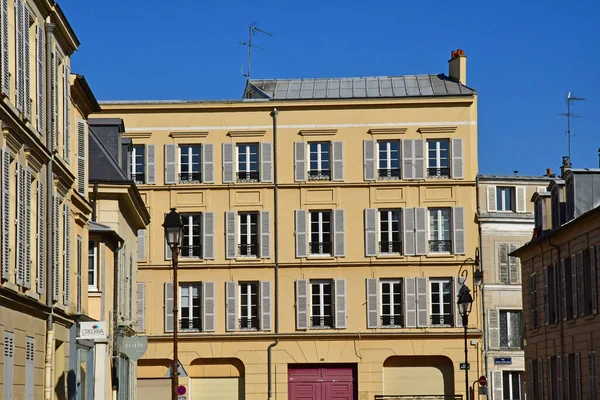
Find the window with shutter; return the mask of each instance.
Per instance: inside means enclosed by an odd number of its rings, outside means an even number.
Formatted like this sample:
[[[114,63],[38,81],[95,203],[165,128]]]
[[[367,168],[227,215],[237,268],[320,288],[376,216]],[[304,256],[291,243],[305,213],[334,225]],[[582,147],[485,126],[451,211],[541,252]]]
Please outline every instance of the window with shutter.
[[[404,208],[402,217],[403,225],[403,238],[404,236],[403,245],[404,255],[415,255],[415,208]]]
[[[346,279],[334,279],[335,289],[334,287],[335,295],[335,327],[341,329],[346,328]]]
[[[45,39],[43,27],[39,24],[36,28],[36,71],[37,95],[36,99],[37,109],[36,113],[37,119],[37,129],[40,135],[44,135],[45,131],[45,70],[44,72],[45,64]]]
[[[264,142],[260,144],[260,159],[261,163],[260,168],[260,182],[273,182],[273,161],[272,163],[273,153],[272,144],[268,142]]]
[[[214,282],[203,282],[203,332],[215,332],[215,286]]]
[[[69,203],[65,201],[63,214],[64,218],[64,230],[63,253],[64,258],[63,263],[63,272],[64,270],[63,283],[64,284],[63,291],[64,299],[63,301],[65,306],[69,306],[70,296],[70,288],[71,284],[70,281],[71,269],[70,271],[71,259],[70,255],[71,243],[70,241],[71,237],[70,224],[71,220]]]
[[[377,214],[377,210],[373,208],[367,208],[364,212],[365,234],[365,256],[369,257],[377,255],[377,233],[376,228]]]
[[[489,338],[488,336],[489,344],[490,349],[500,349],[500,322],[499,311],[494,309],[488,309],[488,324]]]
[[[298,182],[307,180],[306,150],[306,143],[302,142],[294,142],[294,180]]]
[[[165,184],[175,184],[177,181],[177,162],[176,158],[177,152],[177,146],[173,144],[167,144],[164,146],[165,160],[165,167],[164,180]]]
[[[249,183],[258,182],[260,177],[259,158],[259,144],[243,143],[238,143],[235,147],[237,157],[236,158],[236,182],[245,183]]]
[[[235,259],[237,254],[236,237],[236,211],[225,211],[226,236],[226,259]]]
[[[179,284],[179,328],[183,332],[200,332],[204,325],[203,316],[203,311],[202,302],[204,285],[199,283],[184,282]]]
[[[6,281],[10,279],[10,200],[11,196],[10,189],[10,151],[5,147],[2,151],[2,229],[3,233],[2,238],[2,279]]]
[[[308,280],[301,279],[296,281],[296,330],[304,330],[308,329]]]
[[[146,332],[145,323],[145,282],[137,282],[136,312],[137,328],[137,332]]]
[[[145,154],[145,176],[144,183],[149,184],[156,184],[156,145],[152,144],[149,144],[144,146]],[[143,172],[143,166],[139,170],[139,164],[136,159],[136,172]],[[136,179],[137,183],[137,177]]]
[[[374,177],[370,180],[396,180],[400,179],[400,174],[401,170],[400,166],[401,140],[380,140],[378,141],[365,141],[365,176]]]
[[[4,353],[3,378],[3,400],[12,400],[14,392],[14,355],[15,351],[14,334],[13,332],[4,331],[4,336],[3,349]]]
[[[76,291],[77,289],[76,296],[76,305],[77,313],[81,314],[82,312],[83,290],[82,285],[83,261],[83,241],[81,236],[77,236],[77,277],[76,275],[77,283],[76,281],[77,286]],[[131,282],[131,275],[129,278]]]
[[[148,167],[148,159],[152,158],[152,162],[155,163],[155,157],[154,153],[151,156],[147,155],[147,150],[145,145],[134,145],[131,150],[130,157],[130,166],[131,170],[130,173],[131,179],[137,184],[145,184],[149,173],[155,173],[153,165],[153,171],[145,171],[150,169]],[[155,145],[151,145],[153,153],[155,149]],[[152,177],[155,179],[155,176]]]
[[[60,278],[61,274],[60,253],[60,208],[61,200],[59,196],[55,193],[53,197],[54,204],[53,207],[53,230],[54,234],[52,235],[53,239],[52,247],[53,251],[52,258],[53,256],[53,264],[52,268],[53,274],[53,301],[58,302],[60,298]]]
[[[78,191],[82,196],[87,197],[87,176],[86,172],[87,162],[86,140],[87,132],[87,121],[83,120],[78,120],[77,131],[77,183]]]
[[[416,278],[410,277],[404,278],[405,308],[405,327],[409,328],[413,328],[417,326],[417,307]]]
[[[236,330],[236,283],[233,281],[229,281],[225,283],[226,293],[226,331],[230,332]]]
[[[260,281],[260,295],[261,299],[260,314],[261,314],[260,321],[260,329],[264,331],[271,331],[271,281]]]
[[[16,87],[16,107],[20,112],[24,112],[25,93],[24,92],[24,13],[23,0],[14,0],[15,14],[15,25],[16,47],[15,51],[16,55],[16,77],[15,81]]]
[[[59,65],[58,55],[55,53],[51,53],[51,81],[52,101],[51,105],[52,123],[52,150],[58,152],[59,148],[59,113],[58,78],[58,63]]]
[[[173,282],[164,282],[164,312],[165,316],[164,323],[165,324],[164,328],[165,332],[173,332],[174,326],[174,297]]]
[[[509,284],[509,268],[508,251],[509,245],[505,243],[502,243],[497,245],[498,260],[498,264],[499,282],[505,284]]]
[[[10,93],[10,75],[9,68],[10,64],[9,53],[9,31],[8,8],[8,0],[1,0],[1,12],[0,16],[1,30],[1,49],[2,53],[1,66],[2,91],[7,98]]]
[[[308,179],[311,181],[327,181],[331,180],[333,167],[332,152],[332,143],[328,142],[310,142],[307,144],[308,150]]]
[[[261,329],[263,321],[261,319],[263,303],[263,294],[269,294],[269,292],[263,293],[262,289],[269,291],[270,288],[263,288],[260,282],[239,282],[237,287],[238,293],[237,292],[238,298],[237,311],[238,317],[237,326],[240,330],[249,331],[256,331]],[[266,306],[270,308],[270,303],[267,302]],[[266,323],[270,324],[270,320]],[[235,302],[235,299],[230,300]],[[266,310],[270,313],[270,310]]]
[[[29,169],[24,169],[24,205],[23,209],[24,225],[24,237],[25,239],[23,245],[24,250],[23,254],[24,258],[24,262],[25,278],[24,285],[27,289],[31,289],[31,271],[32,267],[31,258],[31,247],[32,243],[31,230],[31,208],[32,204],[31,194],[32,174]]]
[[[376,180],[376,151],[377,141],[373,140],[363,140],[363,168],[364,180],[368,181],[372,181]]]
[[[332,166],[332,181],[344,181],[344,149],[343,142],[339,141],[333,141],[332,144],[332,157],[333,161]]]
[[[380,294],[379,305],[379,325],[382,327],[394,328],[395,327],[404,327],[403,283],[401,279],[382,279],[379,283],[379,290]],[[374,327],[377,327],[377,299],[375,296],[370,303],[375,303],[374,312],[369,315],[374,321],[376,323]],[[377,295],[377,280],[375,280],[375,295]]]
[[[178,146],[178,161],[177,165],[178,169],[178,176],[177,183],[184,184],[197,184],[202,182],[201,170],[202,160],[201,153],[202,155],[201,145],[182,145],[184,144]]]
[[[446,139],[432,139],[426,141],[427,147],[427,178],[446,178],[450,177],[451,168],[450,167],[450,140]],[[452,166],[454,167],[454,160]],[[454,176],[454,169],[453,171],[453,178]],[[454,151],[454,145],[452,149]]]
[[[211,143],[207,143],[202,146],[202,179],[204,183],[214,183],[214,145]]]
[[[35,364],[35,346],[33,337],[27,336],[26,339],[26,348],[25,383],[25,400],[34,400],[34,390],[35,376],[34,372]]]
[[[63,139],[63,157],[64,161],[68,164],[70,163],[70,69],[65,59],[63,70]]]
[[[366,290],[367,312],[367,328],[376,328],[379,326],[378,309],[378,280],[375,278],[366,278]]]
[[[375,251],[378,249],[379,253],[389,255],[401,254],[402,244],[401,235],[402,233],[400,228],[401,224],[401,209],[384,209],[378,211],[379,219],[379,229],[372,232],[378,233],[378,247],[375,247],[377,242],[374,243]]]
[[[40,295],[44,293],[45,283],[45,257],[46,253],[45,242],[45,205],[46,203],[44,186],[42,174],[39,173],[37,183],[37,240],[37,275],[36,279],[37,285],[37,293]]]
[[[24,0],[23,2],[23,15],[24,19],[23,26],[23,58],[24,76],[23,83],[24,113],[27,120],[31,122],[31,74],[30,65],[31,61],[30,56],[30,47],[31,39],[30,34],[31,16],[30,11]]]
[[[138,261],[142,261],[146,260],[146,233],[147,233],[146,229],[139,229],[137,233],[138,249],[137,255],[137,259]]]
[[[215,220],[214,212],[206,212],[202,214],[202,241],[203,259],[207,259],[212,260],[214,258],[215,249],[214,251]]]
[[[334,239],[334,256],[339,257],[343,257],[346,255],[345,248],[345,225],[346,227],[345,218],[345,211],[342,209],[337,209],[333,211]]]
[[[260,222],[259,226],[260,230],[260,257],[266,259],[271,257],[270,244],[271,229],[270,218],[270,211],[260,211]]]
[[[24,189],[25,185],[24,176],[24,170],[21,163],[17,163],[16,178],[16,190],[17,194],[16,215],[16,241],[15,246],[17,250],[15,256],[16,280],[17,285],[22,286],[24,285],[25,266],[24,259],[24,249],[25,243],[24,230],[24,215],[25,211],[24,196]]]
[[[295,236],[296,258],[304,258],[308,256],[308,242],[307,219],[307,211],[303,210],[295,210]]]

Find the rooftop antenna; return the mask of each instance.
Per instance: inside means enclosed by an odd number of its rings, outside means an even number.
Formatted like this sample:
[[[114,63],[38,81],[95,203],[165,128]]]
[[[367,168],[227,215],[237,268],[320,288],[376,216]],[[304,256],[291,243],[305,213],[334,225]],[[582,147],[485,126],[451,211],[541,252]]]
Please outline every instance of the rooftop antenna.
[[[272,37],[272,34],[261,29],[256,26],[257,22],[255,21],[250,24],[249,29],[249,34],[248,41],[243,42],[239,42],[242,46],[247,46],[248,50],[247,74],[243,74],[243,67],[242,70],[242,75],[250,79],[251,75],[251,57],[252,49],[254,48],[258,50],[262,50],[262,48],[253,44],[252,39],[255,34],[260,33]]]
[[[568,155],[569,163],[571,163],[571,137],[575,135],[571,130],[571,118],[578,118],[582,116],[571,112],[571,106],[574,101],[582,101],[586,99],[578,97],[575,97],[572,92],[568,92],[566,97],[567,107],[567,113],[559,114],[567,117],[567,121],[568,127],[567,131],[568,145]]]

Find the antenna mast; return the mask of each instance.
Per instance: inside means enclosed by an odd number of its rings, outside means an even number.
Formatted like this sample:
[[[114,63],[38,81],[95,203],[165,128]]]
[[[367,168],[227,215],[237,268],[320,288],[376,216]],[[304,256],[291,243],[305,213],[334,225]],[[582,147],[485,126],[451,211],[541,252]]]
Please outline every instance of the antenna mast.
[[[244,42],[238,42],[242,45],[247,46],[248,49],[247,54],[248,52],[247,58],[248,56],[247,67],[247,72],[245,75],[242,71],[242,75],[250,79],[251,73],[251,59],[252,49],[255,48],[258,50],[262,50],[262,48],[258,46],[252,44],[252,40],[253,36],[257,33],[261,33],[271,37],[274,35],[261,29],[256,26],[258,22],[252,22],[249,27],[249,34],[248,41]]]
[[[559,114],[567,117],[567,128],[568,150],[568,154],[570,164],[571,162],[571,137],[575,135],[571,130],[571,118],[579,118],[580,115],[571,112],[571,106],[574,101],[582,101],[586,98],[575,97],[572,92],[568,92],[566,99],[567,105],[567,113]]]

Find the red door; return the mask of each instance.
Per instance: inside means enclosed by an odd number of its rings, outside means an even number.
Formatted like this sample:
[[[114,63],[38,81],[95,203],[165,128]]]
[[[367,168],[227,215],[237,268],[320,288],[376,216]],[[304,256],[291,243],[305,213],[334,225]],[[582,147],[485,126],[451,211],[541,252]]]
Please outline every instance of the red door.
[[[356,369],[354,366],[342,365],[290,365],[288,369],[288,400],[356,400]]]

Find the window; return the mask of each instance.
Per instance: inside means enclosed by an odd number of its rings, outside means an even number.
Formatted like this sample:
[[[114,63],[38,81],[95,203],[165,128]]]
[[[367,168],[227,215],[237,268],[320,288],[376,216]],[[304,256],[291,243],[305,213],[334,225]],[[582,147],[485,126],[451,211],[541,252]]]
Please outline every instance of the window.
[[[239,308],[240,312],[239,323],[239,328],[242,330],[259,330],[259,297],[258,299],[259,286],[259,282],[243,282],[239,284],[239,297],[240,301]]]
[[[96,241],[92,240],[89,241],[88,258],[89,263],[88,270],[88,286],[90,291],[98,291],[98,245]]]
[[[514,211],[513,205],[515,196],[514,195],[514,191],[515,191],[513,187],[496,187],[496,191],[497,211]]]
[[[381,254],[400,254],[401,248],[400,221],[400,210],[379,210],[379,250]]]
[[[503,371],[503,392],[504,400],[519,400],[523,399],[522,394],[522,372],[514,371]]]
[[[448,253],[452,251],[451,228],[451,208],[432,208],[428,210],[429,212],[429,252],[434,253]]]
[[[538,329],[538,314],[537,291],[537,275],[534,274],[530,276],[530,284],[531,306],[531,319],[532,317],[531,326],[532,329]]]
[[[381,327],[402,327],[404,322],[403,317],[402,290],[402,280],[382,280],[380,282],[381,302],[380,311]]]
[[[134,182],[138,184],[142,184],[146,182],[145,171],[145,146],[141,145],[137,145],[133,147],[131,159],[131,178]]]
[[[547,267],[548,287],[547,293],[544,293],[545,302],[548,301],[548,321],[550,324],[554,324],[558,323],[558,305],[557,301],[558,299],[556,273],[553,263]]]
[[[258,257],[258,212],[246,212],[238,214],[238,228],[239,233],[238,238],[238,255],[242,257]]]
[[[180,291],[180,327],[181,331],[194,332],[199,332],[201,329],[201,284],[197,283],[183,283],[179,285]]]
[[[180,256],[185,258],[190,257],[202,257],[201,238],[201,214],[182,214],[181,217],[183,224],[183,237],[180,252]]]
[[[522,311],[500,311],[500,348],[517,349],[522,349]]]
[[[393,180],[400,179],[400,169],[399,156],[400,142],[396,140],[394,141],[377,141],[378,151],[378,179],[387,180]]]
[[[596,269],[596,252],[599,248],[592,247],[584,249],[583,254],[583,294],[584,304],[582,305],[585,315],[593,315],[594,311],[597,307],[597,278],[596,280],[597,272],[592,278],[592,267]]]
[[[331,219],[332,213],[329,211],[310,211],[310,238],[309,249],[311,255],[330,255],[332,251]]]
[[[572,353],[568,355],[568,371],[565,371],[569,383],[567,397],[572,400],[582,400],[581,364],[580,353]]]
[[[452,300],[452,283],[451,279],[430,279],[430,326],[453,326],[453,321],[452,306],[454,302]]]
[[[314,142],[308,144],[309,150],[309,161],[308,180],[331,180],[331,162],[330,156],[331,154],[329,142]]]
[[[572,268],[575,268],[575,265],[572,265],[571,261],[571,257],[567,257],[563,260],[564,262],[564,274],[565,282],[564,286],[565,292],[565,299],[566,319],[568,320],[572,319],[576,317],[575,312],[573,301],[573,283]]]
[[[558,383],[558,360],[556,356],[548,358],[547,373],[549,375],[548,388],[548,394],[549,400],[557,399],[557,394],[559,390]]]
[[[237,182],[259,182],[259,161],[258,144],[237,144]]]
[[[427,140],[428,154],[428,178],[446,178],[450,176],[449,151],[449,140],[445,139],[439,140]]]
[[[180,161],[179,166],[179,183],[201,183],[201,178],[200,166],[201,164],[201,145],[179,145],[179,157]]]
[[[529,381],[531,384],[531,392],[533,400],[543,400],[543,385],[539,385],[539,381],[543,382],[542,377],[542,372],[540,366],[542,361],[537,359],[531,361],[531,378]]]
[[[311,328],[331,328],[334,326],[332,296],[333,286],[331,281],[316,281],[310,283],[311,295]]]
[[[589,396],[590,400],[598,400],[598,387],[597,370],[596,351],[588,351],[588,371],[590,392]]]

